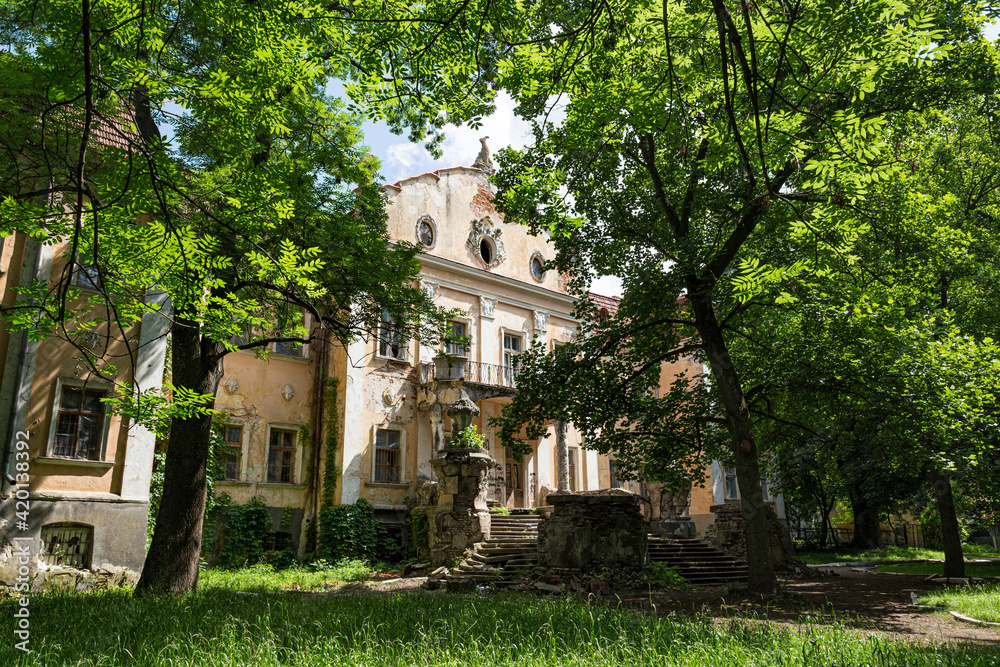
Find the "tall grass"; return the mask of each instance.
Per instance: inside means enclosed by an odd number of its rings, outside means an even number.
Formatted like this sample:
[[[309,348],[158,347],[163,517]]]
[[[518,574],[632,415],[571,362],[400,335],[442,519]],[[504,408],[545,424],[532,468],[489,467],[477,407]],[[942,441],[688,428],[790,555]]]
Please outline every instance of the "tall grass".
[[[983,621],[1000,623],[1000,584],[989,584],[964,587],[952,587],[922,597],[920,603],[945,607],[950,611],[954,611]]]
[[[233,590],[252,591],[296,588],[302,590],[325,590],[342,582],[364,581],[371,577],[372,567],[362,560],[343,560],[332,565],[321,561],[318,565],[294,567],[275,571],[269,564],[261,564],[239,569],[211,569],[202,571],[199,576],[199,585],[203,588],[223,588]]]
[[[55,594],[31,598],[31,655],[14,650],[10,638],[0,644],[0,665],[161,666],[199,665],[226,666],[319,665],[535,667],[545,665],[657,667],[706,665],[721,667],[779,665],[912,667],[1000,665],[998,652],[965,646],[931,647],[850,633],[840,627],[801,626],[798,631],[781,631],[765,624],[736,620],[721,628],[706,620],[663,619],[630,611],[587,605],[571,599],[507,595],[488,598],[417,593],[406,595],[313,595],[263,590],[247,596],[221,586],[206,585],[202,591],[187,596],[137,599],[127,591],[113,590],[87,594]],[[0,615],[9,637],[14,600],[0,602]]]

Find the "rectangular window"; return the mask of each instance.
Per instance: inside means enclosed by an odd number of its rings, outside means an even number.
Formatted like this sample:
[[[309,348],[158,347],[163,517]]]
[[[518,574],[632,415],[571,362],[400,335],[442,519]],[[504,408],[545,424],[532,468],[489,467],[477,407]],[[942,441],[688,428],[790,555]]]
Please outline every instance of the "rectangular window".
[[[297,432],[290,430],[271,428],[267,464],[267,481],[271,483],[294,483],[295,447]]]
[[[89,257],[83,253],[78,253],[73,281],[77,286],[93,289],[101,289],[102,283],[99,267]]]
[[[401,440],[399,431],[380,429],[376,431],[375,450],[374,483],[401,483]]]
[[[774,500],[773,496],[771,494],[770,486],[766,477],[767,476],[761,476],[761,487],[763,499],[764,502],[770,502]]]
[[[378,333],[378,356],[398,360],[405,360],[405,355],[406,347],[402,339],[402,335],[395,323],[394,319],[387,311],[383,311]]]
[[[522,341],[521,336],[503,333],[503,350],[502,359],[503,363],[504,385],[514,387],[514,379],[519,369],[519,357],[522,351]]]
[[[466,347],[464,343],[459,340],[467,337],[467,324],[463,322],[453,321],[448,322],[448,329],[445,349],[447,354],[455,356],[466,356]]]
[[[48,565],[81,568],[90,568],[90,549],[93,531],[92,527],[80,524],[59,523],[43,526],[41,533],[42,548],[40,555],[42,561]]]
[[[301,358],[303,357],[304,346],[298,343],[286,341],[284,342],[275,342],[273,350],[275,354]]]
[[[568,452],[569,486],[571,491],[575,492],[577,490],[576,477],[576,458],[574,449],[570,448]]]
[[[106,405],[100,401],[108,396],[107,390],[63,385],[59,399],[52,455],[58,457],[93,460],[100,460],[103,441],[106,412]]]
[[[242,437],[243,431],[242,426],[226,426],[224,429],[224,438],[227,446],[224,458],[225,475],[224,479],[231,481],[239,481],[240,477],[242,453]]]
[[[725,498],[730,500],[739,498],[739,494],[736,471],[735,468],[725,468]]]
[[[621,488],[622,482],[619,478],[619,471],[617,463],[615,460],[609,460],[609,488],[615,489],[617,488]]]

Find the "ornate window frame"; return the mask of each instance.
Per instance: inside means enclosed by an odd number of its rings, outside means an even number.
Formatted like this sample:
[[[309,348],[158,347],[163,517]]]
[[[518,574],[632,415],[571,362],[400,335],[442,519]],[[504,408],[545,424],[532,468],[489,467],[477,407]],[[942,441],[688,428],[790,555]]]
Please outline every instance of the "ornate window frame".
[[[414,230],[417,243],[428,250],[435,248],[438,240],[438,229],[435,221],[431,216],[426,214],[419,217],[416,222]],[[426,222],[430,225],[432,232],[432,241],[429,245],[424,243],[421,238],[420,231],[421,225]]]
[[[507,259],[506,251],[502,239],[502,229],[488,215],[471,222],[471,228],[467,240],[466,245],[478,265],[486,269],[493,269]],[[481,254],[480,246],[484,239],[488,239],[489,243],[493,246],[494,253],[489,262],[485,261]]]
[[[540,284],[544,283],[548,271],[544,268],[545,260],[541,253],[536,251],[529,257],[529,272],[533,280]],[[541,278],[535,276],[533,267],[535,259],[538,259],[541,263]]]

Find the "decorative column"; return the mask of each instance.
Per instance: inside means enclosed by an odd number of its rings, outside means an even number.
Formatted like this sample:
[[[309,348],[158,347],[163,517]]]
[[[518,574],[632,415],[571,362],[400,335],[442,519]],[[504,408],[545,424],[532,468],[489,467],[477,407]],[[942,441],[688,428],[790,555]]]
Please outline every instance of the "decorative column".
[[[558,492],[570,493],[569,451],[568,446],[568,424],[564,421],[555,421],[557,460],[557,476]]]
[[[486,295],[480,295],[480,343],[478,347],[481,363],[487,363],[497,365],[501,364],[498,341],[496,337],[494,317],[497,299]]]

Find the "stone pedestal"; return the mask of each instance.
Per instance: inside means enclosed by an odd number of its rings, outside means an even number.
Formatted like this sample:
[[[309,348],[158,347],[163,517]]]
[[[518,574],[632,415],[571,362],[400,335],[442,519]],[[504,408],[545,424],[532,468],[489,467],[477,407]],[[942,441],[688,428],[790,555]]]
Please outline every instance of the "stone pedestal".
[[[551,514],[540,521],[538,543],[540,564],[547,567],[585,570],[605,566],[640,569],[646,565],[647,547],[647,525],[640,512],[640,498],[636,495],[620,489],[575,493],[555,493],[548,495],[547,501],[552,507]]]
[[[696,537],[697,531],[696,524],[688,517],[675,519],[662,519],[650,522],[650,533],[667,538],[682,539],[692,539]]]
[[[745,524],[740,501],[710,506],[711,511],[715,516],[715,520],[707,529],[705,539],[720,549],[741,560],[747,560],[746,547]],[[771,555],[776,567],[783,567],[792,561],[793,555],[787,548],[783,534],[784,528],[771,505],[766,504],[770,537]]]
[[[428,539],[432,565],[450,565],[453,560],[475,544],[490,538],[490,517],[486,503],[485,492],[486,472],[496,463],[483,449],[447,449],[430,461],[438,480],[436,506],[420,508],[427,519]]]
[[[690,484],[683,490],[673,493],[665,484],[657,483],[647,483],[646,487],[651,508],[650,527],[650,533],[670,538],[685,539],[695,538],[697,531],[696,526],[688,514],[688,510],[690,502]]]

